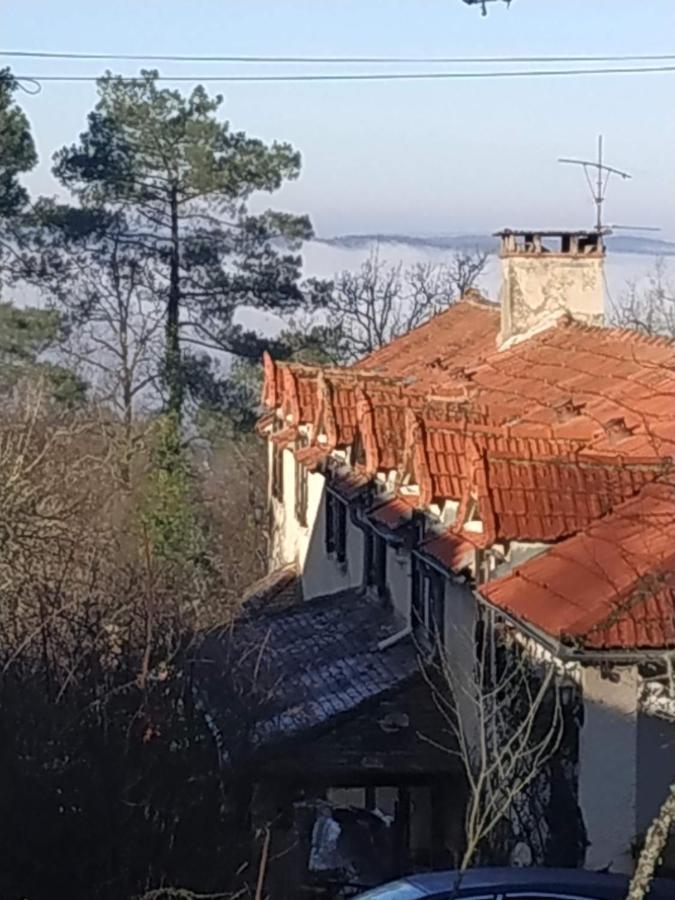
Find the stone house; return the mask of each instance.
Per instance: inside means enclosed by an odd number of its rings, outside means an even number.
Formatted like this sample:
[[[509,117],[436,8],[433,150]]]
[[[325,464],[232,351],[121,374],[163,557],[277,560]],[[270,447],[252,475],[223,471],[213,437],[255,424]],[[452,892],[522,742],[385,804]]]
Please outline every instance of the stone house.
[[[570,790],[583,822],[585,857],[565,863],[630,872],[638,843],[675,775],[675,676],[675,347],[671,341],[603,326],[605,245],[598,232],[503,232],[501,238],[502,289],[498,305],[474,293],[349,368],[325,368],[265,359],[264,407],[258,430],[269,441],[270,577],[255,595],[235,641],[236,655],[247,655],[266,692],[249,723],[258,780],[272,776],[314,786],[323,798],[387,812],[401,824],[393,859],[433,864],[452,862],[458,822],[447,810],[461,807],[462,779],[452,754],[438,751],[453,741],[419,684],[419,648],[426,635],[440,642],[450,668],[468,678],[475,667],[477,622],[502,623],[536,656],[559,669],[574,689],[576,730]],[[200,695],[217,735],[227,732],[230,710],[221,698],[226,665],[214,666],[201,680]],[[205,658],[222,661],[226,636],[214,635]]]

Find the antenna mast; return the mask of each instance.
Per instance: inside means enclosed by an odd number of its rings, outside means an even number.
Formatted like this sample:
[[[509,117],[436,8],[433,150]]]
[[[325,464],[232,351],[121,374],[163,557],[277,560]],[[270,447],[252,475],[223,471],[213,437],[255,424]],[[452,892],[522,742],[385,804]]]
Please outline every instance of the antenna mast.
[[[464,0],[462,1],[468,5],[480,5],[483,17],[487,15],[486,3],[491,2],[496,2],[496,0]],[[511,0],[503,0],[508,8],[510,6]]]
[[[603,159],[603,135],[598,135],[598,153],[596,161],[568,158],[558,158],[560,163],[582,166],[596,209],[596,229],[599,234],[604,231],[602,212],[607,192],[608,183],[612,175],[616,175],[625,180],[631,178],[631,174],[604,164]],[[596,171],[595,181],[591,177],[592,169]]]

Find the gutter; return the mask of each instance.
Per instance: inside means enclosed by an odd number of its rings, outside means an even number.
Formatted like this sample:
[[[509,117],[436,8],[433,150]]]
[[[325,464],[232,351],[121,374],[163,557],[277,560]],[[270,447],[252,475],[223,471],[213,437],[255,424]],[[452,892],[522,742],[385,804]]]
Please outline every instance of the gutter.
[[[411,635],[413,631],[412,622],[408,622],[401,630],[380,641],[377,645],[378,651],[383,651],[395,645],[405,638]]]
[[[581,648],[572,648],[526,621],[514,616],[504,609],[493,604],[475,588],[472,592],[477,601],[505,617],[510,623],[530,637],[564,662],[574,662],[582,664],[614,663],[621,664],[637,664],[651,660],[662,661],[669,658],[675,661],[675,650],[648,650],[626,651],[617,650],[595,651],[588,651]]]
[[[460,582],[463,577],[434,558],[426,554],[423,550],[417,549],[413,549],[410,554],[415,556],[424,564],[434,569],[440,574],[447,578],[456,582]]]
[[[365,535],[366,529],[370,527],[368,523],[364,521],[360,514],[361,507],[357,504],[352,504],[348,504],[350,522]],[[367,588],[367,581],[366,568],[364,563],[361,579],[361,584],[360,591],[365,592]]]
[[[627,665],[650,661],[662,661],[669,658],[675,662],[675,650],[651,650],[629,651],[612,650],[604,651],[589,651],[579,648],[572,648],[526,621],[515,617],[507,611],[493,604],[473,587],[472,593],[477,602],[488,607],[506,618],[511,624],[562,661],[583,664],[592,664],[613,663]],[[411,555],[417,556],[424,563],[456,583],[467,583],[467,579],[425,554],[423,550],[411,549]],[[412,623],[408,623],[403,629],[377,643],[378,650],[385,650],[412,634]],[[361,517],[359,507],[348,502],[350,521],[363,532],[368,528],[380,533],[379,529]],[[339,499],[345,501],[335,492]]]
[[[377,647],[377,651],[383,651],[397,644],[412,634],[413,628],[411,618],[405,625],[397,632],[378,642]],[[373,524],[369,521],[364,521],[360,514],[360,507],[350,504],[349,509],[350,521],[364,533],[366,529],[373,530]],[[361,587],[365,588],[365,582]],[[365,580],[365,570],[363,578]]]

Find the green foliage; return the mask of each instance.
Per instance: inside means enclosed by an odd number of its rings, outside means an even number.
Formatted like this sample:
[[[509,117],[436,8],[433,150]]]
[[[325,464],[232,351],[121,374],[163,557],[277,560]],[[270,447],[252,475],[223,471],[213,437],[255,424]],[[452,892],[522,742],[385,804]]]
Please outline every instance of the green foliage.
[[[0,384],[6,392],[23,379],[43,381],[49,394],[53,400],[68,407],[80,405],[86,399],[87,383],[73,371],[52,361],[41,359],[44,353],[58,345],[64,338],[66,329],[62,316],[56,311],[30,307],[18,308],[8,302],[0,304]]]
[[[0,69],[0,219],[13,217],[22,212],[28,201],[28,194],[17,178],[20,174],[31,170],[37,164],[37,156],[28,121],[24,113],[14,101],[13,94],[18,86],[9,69]]]
[[[228,372],[221,378],[215,369],[211,358],[205,355],[199,358],[189,357],[188,381],[198,403],[196,413],[196,424],[200,434],[211,442],[227,437],[236,437],[250,432],[257,418],[262,386],[262,367],[257,361],[245,359],[234,359]]]
[[[199,522],[196,499],[188,462],[182,444],[180,427],[175,416],[165,415],[157,421],[154,437],[150,473],[141,514],[141,521],[144,537],[148,540],[153,559],[179,568],[199,566],[206,561],[204,536]]]
[[[285,329],[279,336],[279,340],[283,345],[285,351],[283,355],[296,361],[311,365],[342,365],[349,359],[349,341],[341,325],[312,325],[306,328],[296,327]]]
[[[251,431],[259,414],[263,379],[263,372],[258,358],[235,357],[226,373],[220,376],[212,357],[203,354],[199,356],[190,355],[185,358],[185,366],[187,387],[196,405],[196,419],[200,434],[209,439],[216,439],[221,436],[236,437]],[[313,326],[306,329],[295,327],[284,330],[274,342],[266,342],[266,346],[277,359],[290,359],[308,364],[338,364],[341,360],[341,331],[327,326]]]
[[[34,363],[39,355],[61,340],[64,334],[64,326],[61,316],[55,311],[28,307],[19,308],[8,302],[0,303],[0,364]]]
[[[125,212],[126,242],[155,274],[165,312],[164,360],[161,373],[166,389],[166,409],[180,420],[184,407],[190,365],[194,381],[195,366],[185,359],[185,347],[190,344],[213,347],[249,357],[259,353],[260,337],[237,326],[233,319],[239,307],[248,306],[284,314],[298,309],[305,300],[298,286],[301,262],[298,252],[302,240],[312,235],[308,218],[269,211],[252,216],[246,205],[253,192],[271,192],[300,173],[300,155],[287,144],[275,142],[269,145],[233,130],[217,116],[222,97],[210,97],[200,85],[187,97],[178,91],[159,88],[155,71],[143,71],[139,80],[128,81],[109,73],[98,82],[99,100],[78,143],[55,154],[54,174],[78,199],[83,208]]]
[[[83,405],[86,401],[89,387],[88,383],[75,372],[68,368],[48,361],[42,361],[33,366],[31,374],[44,382],[51,399],[59,405],[69,409],[74,409]]]

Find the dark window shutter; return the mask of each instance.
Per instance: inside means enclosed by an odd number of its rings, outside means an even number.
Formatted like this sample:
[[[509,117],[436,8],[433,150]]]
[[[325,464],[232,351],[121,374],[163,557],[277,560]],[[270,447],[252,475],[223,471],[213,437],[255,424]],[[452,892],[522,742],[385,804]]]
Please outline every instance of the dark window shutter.
[[[336,540],[335,539],[337,560],[343,564],[346,560],[346,505],[336,499],[335,503],[337,511]]]
[[[330,492],[326,491],[325,500],[325,549],[328,554],[335,552],[336,548],[335,521],[335,509],[336,499]]]

